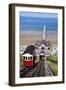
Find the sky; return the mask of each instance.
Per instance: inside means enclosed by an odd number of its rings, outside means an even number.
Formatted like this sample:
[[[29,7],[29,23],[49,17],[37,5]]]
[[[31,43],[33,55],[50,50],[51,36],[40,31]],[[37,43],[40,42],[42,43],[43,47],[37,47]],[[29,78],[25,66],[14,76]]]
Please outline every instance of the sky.
[[[47,31],[57,31],[58,29],[58,14],[56,13],[47,13],[33,12],[23,12],[23,11],[19,13],[20,27],[20,31],[42,31],[45,25]]]

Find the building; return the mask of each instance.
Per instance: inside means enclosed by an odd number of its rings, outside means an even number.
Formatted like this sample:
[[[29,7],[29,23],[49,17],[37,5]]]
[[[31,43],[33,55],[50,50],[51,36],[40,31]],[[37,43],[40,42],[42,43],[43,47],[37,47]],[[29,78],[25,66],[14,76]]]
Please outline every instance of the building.
[[[45,53],[45,55],[50,55],[50,51],[52,50],[52,46],[50,42],[51,41],[42,40],[41,41],[37,41],[35,44],[35,52],[37,56],[39,56],[41,51],[44,51]]]

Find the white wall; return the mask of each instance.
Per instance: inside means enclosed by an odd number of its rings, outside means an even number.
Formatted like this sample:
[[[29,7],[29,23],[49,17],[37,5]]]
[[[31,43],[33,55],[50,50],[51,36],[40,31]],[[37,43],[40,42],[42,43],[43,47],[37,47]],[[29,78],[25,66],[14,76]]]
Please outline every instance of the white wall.
[[[65,90],[66,84],[66,83],[64,84],[60,84],[56,85],[58,84],[52,85],[47,85],[33,86],[19,87],[13,87],[15,88],[8,86],[8,4],[11,3],[30,3],[34,4],[32,3],[37,4],[52,5],[61,5],[66,7],[65,2],[66,0],[0,0],[0,90],[2,89],[3,90],[23,90],[21,89],[25,90],[29,90],[27,89],[31,90],[35,90],[33,89],[38,90],[45,90],[43,89],[50,90]],[[66,69],[66,66],[65,67]]]

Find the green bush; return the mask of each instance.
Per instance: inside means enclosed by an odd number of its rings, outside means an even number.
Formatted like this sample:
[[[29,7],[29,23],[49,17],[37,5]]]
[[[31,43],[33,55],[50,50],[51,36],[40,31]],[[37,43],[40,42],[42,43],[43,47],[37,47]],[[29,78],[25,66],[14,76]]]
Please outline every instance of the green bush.
[[[47,60],[49,60],[49,61],[57,63],[58,61],[58,56],[59,55],[55,54],[53,55],[52,55],[48,57],[47,56]]]
[[[58,74],[58,64],[56,64],[50,61],[47,61],[47,63],[54,76],[57,76]]]

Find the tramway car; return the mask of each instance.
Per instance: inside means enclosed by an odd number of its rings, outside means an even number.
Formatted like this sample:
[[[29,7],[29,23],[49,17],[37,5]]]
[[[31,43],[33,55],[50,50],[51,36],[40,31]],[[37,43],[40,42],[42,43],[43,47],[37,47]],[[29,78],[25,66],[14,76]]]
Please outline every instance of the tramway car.
[[[34,63],[34,54],[33,56],[35,48],[33,45],[31,45],[27,47],[23,54],[23,63],[25,67],[32,67]]]

